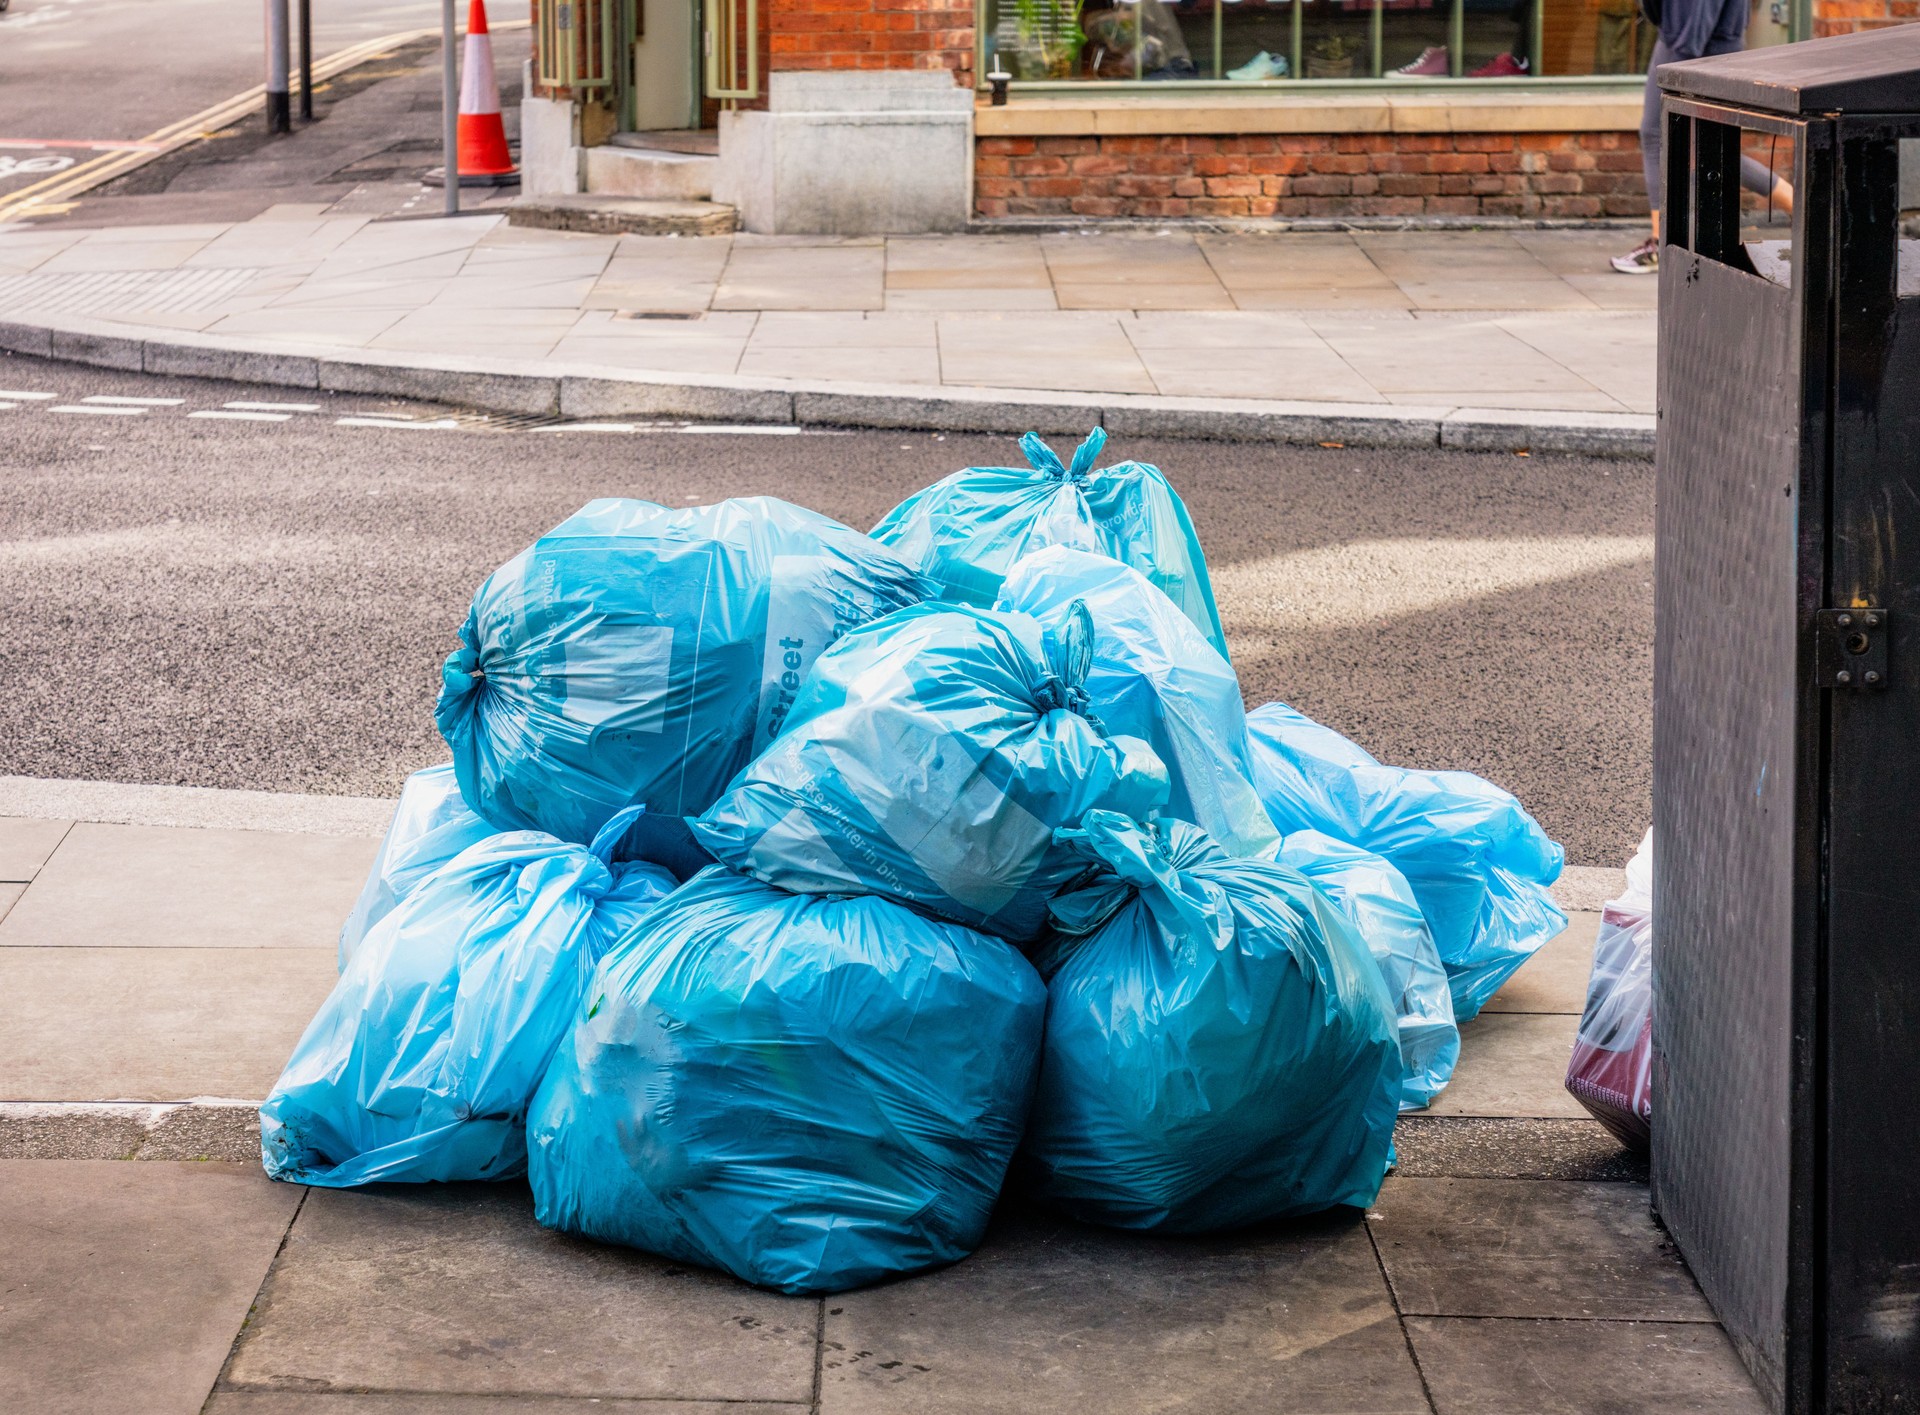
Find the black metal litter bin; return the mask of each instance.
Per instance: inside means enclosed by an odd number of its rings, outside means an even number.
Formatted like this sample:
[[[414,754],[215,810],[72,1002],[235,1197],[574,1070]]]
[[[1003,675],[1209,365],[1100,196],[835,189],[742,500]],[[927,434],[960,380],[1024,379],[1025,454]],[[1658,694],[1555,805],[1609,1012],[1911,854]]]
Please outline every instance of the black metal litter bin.
[[[1902,237],[1901,188],[1914,191],[1920,141],[1920,25],[1664,66],[1667,207],[1660,284],[1655,763],[1656,870],[1654,1203],[1758,1382],[1778,1409],[1795,1412],[1920,1412],[1920,242]],[[1788,175],[1796,197],[1788,242],[1743,240],[1739,174],[1742,151]]]

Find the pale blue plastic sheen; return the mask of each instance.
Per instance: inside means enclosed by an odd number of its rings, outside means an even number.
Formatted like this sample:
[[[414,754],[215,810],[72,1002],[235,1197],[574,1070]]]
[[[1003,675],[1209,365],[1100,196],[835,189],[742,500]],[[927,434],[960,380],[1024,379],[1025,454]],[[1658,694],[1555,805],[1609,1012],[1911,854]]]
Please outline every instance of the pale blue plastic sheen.
[[[1401,871],[1414,891],[1450,979],[1456,1021],[1467,1022],[1539,947],[1566,927],[1566,918],[1548,889],[1561,873],[1563,853],[1511,794],[1477,776],[1459,771],[1423,771],[1384,766],[1353,742],[1283,704],[1272,703],[1247,714],[1256,786],[1274,823],[1283,833],[1313,829],[1380,855]]]
[[[934,580],[945,600],[984,607],[994,604],[1003,579],[1015,562],[1033,550],[1056,544],[1105,554],[1140,571],[1196,624],[1224,659],[1229,656],[1202,549],[1183,502],[1159,469],[1132,460],[1097,469],[1092,466],[1107,440],[1104,429],[1095,428],[1066,465],[1037,434],[1029,432],[1019,442],[1029,468],[967,468],[915,494],[889,512],[871,532]]]
[[[1021,558],[1004,580],[997,608],[1028,613],[1054,633],[1062,632],[1076,601],[1089,610],[1095,631],[1086,693],[1107,732],[1146,740],[1169,769],[1171,791],[1165,814],[1199,825],[1230,854],[1251,856],[1276,846],[1279,838],[1254,789],[1240,685],[1234,671],[1200,631],[1145,576],[1107,556],[1054,545]]]
[[[530,1178],[540,1223],[733,1273],[744,1281],[790,1293],[831,1292],[961,1259],[979,1243],[1024,1123],[1040,1039],[1046,992],[1031,965],[1003,942],[872,897],[796,895],[715,866],[691,880],[606,955],[575,1028],[559,1050],[529,1114]]]
[[[1404,1111],[1427,1108],[1449,1082],[1461,1048],[1448,979],[1422,912],[1404,875],[1381,857],[1313,830],[1288,834],[1277,856],[1279,862],[1301,872],[1335,902],[1352,922],[1380,967],[1396,1012],[1404,1076],[1400,1108]]]
[[[668,850],[691,853],[682,818],[707,808],[744,763],[773,739],[812,660],[842,631],[926,597],[928,584],[892,551],[835,521],[768,496],[675,510],[635,500],[595,500],[493,574],[476,594],[458,649],[445,663],[437,717],[469,805],[501,829],[537,828],[567,840],[587,842],[612,813],[632,803],[648,808],[632,844],[637,856],[694,870]]]
[[[1146,816],[1166,801],[1166,767],[1143,741],[1103,736],[1084,692],[1094,634],[1083,609],[1073,630],[1050,638],[1029,615],[927,603],[851,631],[817,660],[780,737],[693,826],[696,840],[720,862],[793,892],[872,892],[1024,944],[1043,934],[1050,898],[1089,867],[1083,858],[1054,842],[1053,830],[1100,806]]]
[[[676,887],[672,876],[656,865],[605,863],[639,812],[637,807],[613,816],[589,849],[536,832],[500,832],[466,850],[421,882],[371,930],[302,1037],[261,1111],[263,1164],[271,1178],[334,1188],[381,1182],[488,1180],[516,1175],[525,1167],[525,1112],[556,1048],[571,1026],[591,971],[603,951]]]
[[[1297,872],[1271,860],[1231,858],[1194,826],[1174,820],[1150,827],[1098,810],[1060,837],[1112,872],[1054,904],[1060,935],[1039,958],[1050,996],[1040,1076],[1023,1153],[1040,1197],[1078,1219],[1123,1228],[1203,1233],[1373,1199],[1386,1172],[1401,1091],[1401,1066],[1392,1006],[1379,970],[1342,910]]]
[[[470,846],[496,833],[496,828],[472,812],[461,795],[451,763],[415,771],[405,783],[392,820],[354,908],[339,934],[337,964],[342,972],[372,927],[428,875]]]

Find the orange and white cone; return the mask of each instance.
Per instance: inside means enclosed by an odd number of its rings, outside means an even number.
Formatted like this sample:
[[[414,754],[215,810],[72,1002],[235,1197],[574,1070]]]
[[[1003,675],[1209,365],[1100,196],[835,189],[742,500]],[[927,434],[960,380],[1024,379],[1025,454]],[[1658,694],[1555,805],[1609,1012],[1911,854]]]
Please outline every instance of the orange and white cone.
[[[462,185],[502,184],[519,178],[509,151],[504,130],[484,0],[471,0],[459,104],[457,166]]]

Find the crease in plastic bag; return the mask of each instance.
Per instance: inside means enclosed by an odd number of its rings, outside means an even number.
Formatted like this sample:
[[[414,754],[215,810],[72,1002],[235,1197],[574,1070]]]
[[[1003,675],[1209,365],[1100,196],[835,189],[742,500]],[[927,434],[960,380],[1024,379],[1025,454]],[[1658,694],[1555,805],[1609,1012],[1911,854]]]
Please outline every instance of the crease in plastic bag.
[[[817,660],[787,719],[787,729],[692,826],[696,840],[716,859],[786,890],[816,893],[871,892],[1021,943],[1036,941],[1046,928],[1048,900],[1088,868],[1083,858],[1055,843],[1053,829],[1102,806],[1147,815],[1167,800],[1166,768],[1143,741],[1105,736],[1084,687],[1091,664],[1093,629],[1084,607],[1051,639],[1029,615],[927,603],[850,632]]]
[[[1456,1021],[1469,1021],[1527,959],[1567,924],[1549,890],[1563,866],[1563,853],[1510,793],[1468,772],[1405,769],[1383,765],[1352,741],[1283,704],[1272,702],[1247,714],[1255,784],[1274,824],[1284,834],[1313,829],[1381,856],[1401,871],[1414,891],[1450,979]]]
[[[525,1112],[554,1051],[570,1027],[593,966],[605,949],[676,887],[669,872],[645,862],[608,866],[611,853],[641,813],[637,806],[613,815],[589,848],[534,832],[503,832],[472,846],[424,880],[371,930],[304,1034],[261,1111],[263,1165],[272,1178],[330,1187],[386,1182],[488,1180],[513,1176],[525,1168]]]
[[[370,930],[429,875],[467,848],[495,834],[496,828],[470,810],[461,794],[451,763],[422,769],[409,776],[365,884],[338,938],[337,964],[342,972]]]
[[[997,608],[1032,614],[1052,635],[1065,631],[1077,602],[1090,611],[1094,634],[1085,691],[1109,733],[1144,739],[1169,769],[1170,794],[1164,813],[1199,825],[1229,853],[1252,856],[1274,847],[1280,839],[1254,788],[1241,690],[1235,671],[1191,621],[1143,575],[1105,555],[1053,545],[1021,558],[1003,581]]]
[[[1158,468],[1131,460],[1096,469],[1093,464],[1106,443],[1106,430],[1095,427],[1066,464],[1035,432],[1025,433],[1019,444],[1030,465],[1025,468],[970,468],[958,471],[908,498],[882,518],[871,533],[930,576],[944,600],[987,608],[996,601],[1005,574],[1026,554],[1053,544],[1104,554],[1138,570],[1181,609],[1225,659],[1229,655],[1203,552],[1184,503]]]
[[[830,519],[768,496],[676,509],[636,500],[596,499],[494,573],[476,594],[457,649],[444,665],[436,721],[450,748],[463,794],[473,809],[502,829],[538,829],[571,841],[587,842],[610,815],[632,803],[648,809],[634,840],[635,853],[689,874],[708,862],[693,851],[681,818],[707,808],[745,762],[775,738],[813,660],[845,630],[925,598],[929,585],[888,548]]]
[[[876,896],[794,895],[716,866],[683,887],[606,955],[575,1028],[558,1053],[529,1115],[530,1176],[540,1223],[734,1273],[741,1280],[791,1293],[836,1291],[960,1259],[978,1245],[1023,1127],[1041,1035],[1046,993],[1031,965],[1004,942],[915,913]]]
[[[1448,980],[1430,930],[1405,876],[1382,857],[1313,830],[1288,834],[1277,853],[1278,862],[1300,871],[1342,909],[1378,964],[1395,1008],[1404,1077],[1399,1108],[1404,1111],[1427,1108],[1447,1085],[1457,1063],[1460,1041]]]
[[[1123,1228],[1203,1233],[1375,1198],[1387,1168],[1401,1091],[1401,1065],[1393,1008],[1379,970],[1343,912],[1298,872],[1271,860],[1231,858],[1194,825],[1174,820],[1150,826],[1098,810],[1058,836],[1103,869],[1094,882],[1055,901],[1057,936],[1038,959],[1049,988],[1040,1074],[1023,1154],[1038,1195],[1078,1219]]]
[[[1650,1147],[1652,1106],[1651,1044],[1654,845],[1650,829],[1626,868],[1627,886],[1623,895],[1604,904],[1585,1004],[1566,1076],[1567,1090],[1624,1144],[1644,1152]]]

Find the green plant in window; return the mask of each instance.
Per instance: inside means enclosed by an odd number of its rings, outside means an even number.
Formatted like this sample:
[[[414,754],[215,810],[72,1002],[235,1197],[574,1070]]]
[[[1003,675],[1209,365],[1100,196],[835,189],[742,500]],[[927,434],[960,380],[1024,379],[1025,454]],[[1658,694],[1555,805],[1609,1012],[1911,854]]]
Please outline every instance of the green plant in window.
[[[1333,78],[1353,76],[1362,49],[1358,41],[1342,34],[1335,33],[1316,41],[1306,52],[1305,75],[1310,78]]]
[[[1069,10],[1062,0],[1016,0],[1015,11],[1016,46],[1013,53],[1015,76],[1022,79],[1063,79],[1071,77],[1077,67],[1085,36],[1080,27],[1078,6]]]

